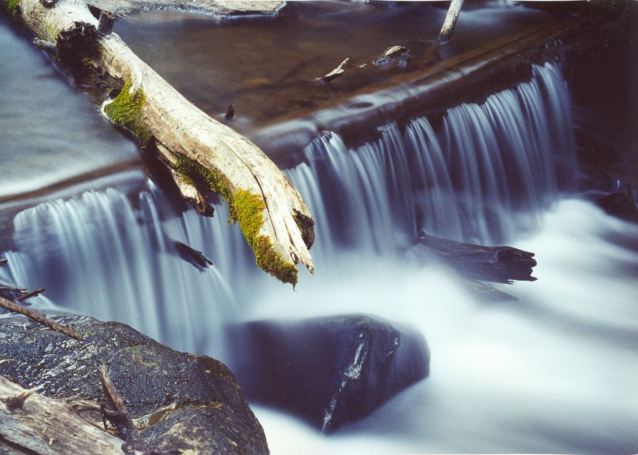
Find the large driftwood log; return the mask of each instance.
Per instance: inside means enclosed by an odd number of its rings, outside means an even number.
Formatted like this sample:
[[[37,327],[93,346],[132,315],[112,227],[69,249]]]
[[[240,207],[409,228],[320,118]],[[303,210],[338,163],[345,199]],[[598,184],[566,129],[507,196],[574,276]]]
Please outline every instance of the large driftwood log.
[[[463,276],[471,279],[511,284],[512,280],[527,281],[534,281],[537,279],[532,276],[533,269],[537,264],[533,253],[506,246],[488,247],[477,245],[462,243],[428,235],[421,231],[418,241],[420,245],[435,253],[439,258],[459,272]]]
[[[122,447],[123,441],[99,429],[86,421],[62,402],[35,394],[31,394],[17,407],[8,406],[7,401],[25,394],[26,390],[0,375],[0,453],[35,453],[43,455],[84,455],[92,453],[106,455],[123,454]]]
[[[98,22],[83,0],[59,0],[54,7],[46,8],[37,0],[22,0],[20,4],[20,16],[28,28],[41,40],[56,43],[58,59],[70,66],[87,65],[100,75],[122,86],[121,94],[103,110],[111,120],[127,128],[152,150],[156,150],[164,162],[170,164],[174,172],[182,176],[181,189],[188,183],[200,188],[204,185],[218,193],[228,202],[232,220],[238,222],[248,242],[255,252],[257,264],[267,272],[285,282],[297,283],[297,271],[296,264],[300,262],[313,272],[312,258],[308,250],[313,237],[314,223],[307,207],[296,189],[271,160],[255,145],[228,127],[214,120],[188,101],[130,50],[117,34],[98,34]],[[196,202],[202,207],[200,196],[195,196]]]

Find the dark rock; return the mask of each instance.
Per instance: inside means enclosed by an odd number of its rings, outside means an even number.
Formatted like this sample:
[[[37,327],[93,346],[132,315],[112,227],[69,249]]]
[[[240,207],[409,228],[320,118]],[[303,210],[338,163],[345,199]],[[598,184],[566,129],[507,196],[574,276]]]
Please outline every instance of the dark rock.
[[[335,431],[344,423],[365,417],[400,391],[429,375],[429,351],[423,335],[411,329],[398,328],[379,318],[362,315],[348,315],[289,322],[275,321],[257,321],[237,328],[236,336],[243,336],[247,343],[236,357],[242,363],[235,370],[242,386],[251,399],[281,408],[301,416],[311,424],[325,432]]]
[[[392,46],[385,51],[373,61],[372,60],[372,65],[376,67],[382,67],[391,65],[406,66],[409,55],[409,50],[402,46]]]
[[[634,202],[624,193],[614,193],[600,199],[598,202],[599,206],[604,209],[606,213],[624,220],[638,223],[638,210]]]
[[[0,317],[0,359],[13,359],[8,363],[0,366],[0,374],[27,388],[42,386],[42,393],[47,396],[61,398],[76,396],[96,401],[104,400],[96,368],[103,363],[107,365],[113,382],[133,419],[148,416],[148,428],[141,432],[141,436],[149,445],[166,451],[191,450],[195,453],[269,453],[264,432],[245,400],[233,375],[224,364],[209,357],[177,352],[145,336],[126,325],[113,322],[104,323],[88,317],[68,316],[53,316],[56,321],[70,325],[84,336],[84,340],[79,342],[20,317]]]

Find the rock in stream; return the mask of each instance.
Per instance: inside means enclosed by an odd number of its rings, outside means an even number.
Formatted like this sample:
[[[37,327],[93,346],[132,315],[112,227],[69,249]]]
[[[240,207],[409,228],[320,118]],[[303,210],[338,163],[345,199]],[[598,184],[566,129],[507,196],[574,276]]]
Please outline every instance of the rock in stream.
[[[99,402],[104,399],[97,372],[98,366],[104,363],[108,366],[111,379],[124,400],[126,407],[134,419],[142,418],[141,438],[152,448],[168,453],[226,454],[258,454],[269,453],[263,429],[246,402],[234,376],[224,364],[210,357],[177,352],[145,336],[126,325],[114,322],[101,322],[92,318],[76,316],[57,316],[53,318],[59,322],[70,325],[85,337],[81,342],[45,328],[22,317],[0,317],[0,359],[13,359],[0,367],[0,374],[27,388],[42,386],[41,394],[51,397],[64,398],[75,396]]]

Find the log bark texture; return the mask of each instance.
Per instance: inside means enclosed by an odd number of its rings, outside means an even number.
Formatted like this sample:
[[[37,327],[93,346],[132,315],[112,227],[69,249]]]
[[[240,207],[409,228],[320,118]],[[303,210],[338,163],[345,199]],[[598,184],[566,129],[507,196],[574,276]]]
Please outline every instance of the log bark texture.
[[[449,265],[462,275],[470,279],[511,284],[512,280],[525,281],[533,281],[537,280],[532,275],[533,269],[537,264],[533,253],[506,246],[489,247],[458,242],[421,233],[418,240],[419,244],[436,254],[441,260]]]
[[[97,428],[83,419],[66,405],[60,401],[33,394],[28,397],[19,409],[11,409],[0,399],[0,453],[24,453],[46,455],[84,455],[92,453],[104,455],[123,454],[122,447],[123,441]],[[23,394],[26,390],[0,375],[0,397],[6,399]]]
[[[258,265],[267,272],[285,282],[297,283],[297,264],[301,263],[313,273],[312,259],[309,251],[313,222],[308,208],[292,184],[269,158],[255,145],[231,129],[210,117],[188,101],[146,64],[114,33],[106,35],[97,32],[98,22],[82,0],[59,0],[54,7],[46,8],[37,0],[21,0],[21,17],[28,28],[39,38],[45,41],[56,43],[59,59],[92,66],[97,73],[123,87],[119,96],[109,105],[105,105],[105,113],[115,122],[129,129],[153,150],[157,151],[164,162],[173,164],[173,170],[190,181],[206,185],[221,195],[228,203],[231,211],[255,253]]]

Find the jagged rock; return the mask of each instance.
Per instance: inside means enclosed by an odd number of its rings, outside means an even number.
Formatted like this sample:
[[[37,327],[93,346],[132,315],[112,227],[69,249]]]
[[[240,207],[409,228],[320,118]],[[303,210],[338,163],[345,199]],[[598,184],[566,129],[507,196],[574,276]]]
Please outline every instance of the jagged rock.
[[[235,370],[242,386],[251,399],[281,408],[300,416],[324,432],[334,431],[344,423],[365,417],[400,391],[429,375],[429,350],[423,335],[410,328],[399,328],[380,318],[361,315],[347,315],[296,321],[256,321],[234,329],[235,336],[246,340],[246,344],[237,346],[240,365]]]
[[[634,222],[638,222],[638,210],[634,202],[624,193],[614,193],[604,197],[598,201],[599,206],[603,208],[606,213],[624,220]]]
[[[382,54],[372,61],[372,65],[376,67],[381,67],[388,66],[393,64],[401,66],[405,66],[407,62],[409,55],[409,50],[402,46],[391,46]]]
[[[195,453],[268,453],[264,431],[247,404],[232,373],[220,362],[209,357],[177,352],[145,336],[126,325],[113,322],[103,323],[92,318],[75,316],[50,316],[55,320],[69,325],[82,334],[83,341],[79,342],[20,317],[0,317],[0,359],[13,359],[0,367],[0,374],[27,388],[43,386],[39,393],[49,397],[64,398],[74,396],[100,402],[103,396],[97,372],[98,366],[105,362],[115,386],[123,398],[128,411],[134,419],[148,416],[146,428],[140,432],[141,438],[151,446],[168,452],[179,450]]]

